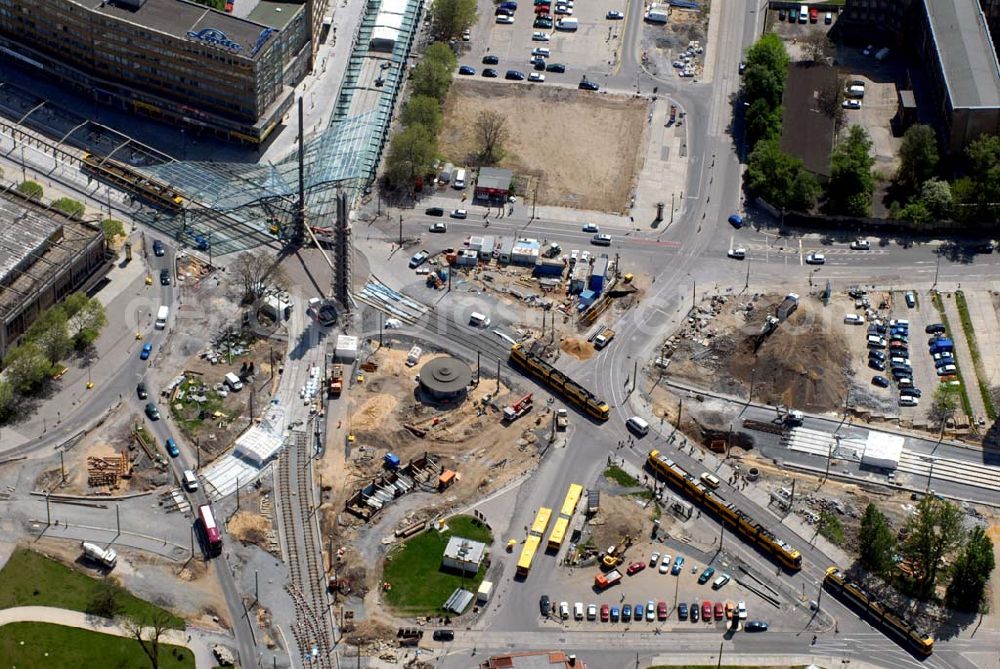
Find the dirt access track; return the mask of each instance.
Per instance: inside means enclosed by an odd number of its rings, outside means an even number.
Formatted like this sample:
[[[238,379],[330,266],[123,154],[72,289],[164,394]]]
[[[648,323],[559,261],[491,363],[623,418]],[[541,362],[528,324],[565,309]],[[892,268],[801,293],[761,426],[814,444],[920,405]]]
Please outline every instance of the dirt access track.
[[[439,139],[439,151],[456,165],[465,164],[476,153],[475,118],[484,110],[500,112],[508,119],[510,135],[505,147],[506,154],[500,166],[512,169],[516,175],[540,177],[539,204],[609,212],[625,212],[642,158],[649,103],[646,99],[600,94],[538,84],[513,85],[458,80],[453,83],[444,107],[444,126]]]

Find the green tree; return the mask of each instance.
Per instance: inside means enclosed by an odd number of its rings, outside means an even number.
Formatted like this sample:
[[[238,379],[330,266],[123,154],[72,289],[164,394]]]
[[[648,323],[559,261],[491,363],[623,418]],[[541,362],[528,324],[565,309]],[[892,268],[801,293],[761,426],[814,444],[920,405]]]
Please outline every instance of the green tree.
[[[510,135],[506,115],[492,110],[483,110],[477,115],[474,125],[474,131],[479,151],[479,158],[482,163],[488,165],[497,163],[502,159],[504,152],[504,144]]]
[[[17,188],[20,193],[26,197],[33,200],[38,200],[42,198],[44,194],[44,190],[42,186],[36,182],[27,180],[20,183]]]
[[[116,237],[123,237],[126,235],[124,225],[121,221],[111,218],[102,220],[101,225],[105,238],[109,242],[113,242]]]
[[[451,39],[460,37],[465,30],[469,29],[475,24],[477,17],[477,5],[476,0],[435,0],[430,9],[430,14],[433,33],[437,39],[446,41]]]
[[[107,578],[99,580],[85,611],[92,615],[110,619],[116,617],[122,610],[121,597],[123,590],[111,578]]]
[[[777,139],[773,138],[758,143],[750,155],[745,180],[748,195],[761,197],[772,205],[781,208],[811,208],[819,191],[819,187],[812,175],[805,171],[801,160],[782,152]]]
[[[68,319],[62,305],[56,305],[44,311],[25,333],[27,339],[36,344],[53,366],[63,358],[72,348],[67,326]]]
[[[789,63],[789,56],[781,39],[776,33],[767,33],[748,49],[744,60],[748,69],[752,67],[761,67],[771,71],[784,73]]]
[[[778,138],[780,136],[782,115],[781,107],[773,107],[764,99],[758,98],[747,107],[744,116],[745,137],[748,147],[755,147],[760,141]]]
[[[747,66],[742,79],[743,88],[746,101],[752,105],[756,100],[763,100],[769,108],[776,108],[780,106],[785,85],[786,72],[772,70],[762,67],[751,67]]]
[[[417,124],[425,127],[435,137],[440,130],[442,123],[442,113],[440,103],[436,98],[424,95],[415,95],[408,100],[401,112],[401,120],[404,125],[408,126]]]
[[[933,595],[942,560],[956,549],[963,537],[962,518],[961,510],[954,504],[934,496],[926,496],[919,502],[915,514],[908,519],[906,526],[906,537],[901,548],[902,554],[913,567],[914,583],[918,596],[926,600]]]
[[[436,153],[436,145],[434,139],[426,128],[420,125],[416,125],[405,128],[395,135],[390,145],[386,160],[386,174],[392,184],[412,189],[417,178],[428,173],[432,168]]]
[[[81,202],[68,197],[64,197],[56,200],[52,203],[52,207],[72,218],[77,219],[82,218],[85,212],[85,205]]]
[[[987,583],[995,566],[993,543],[981,527],[977,525],[969,534],[965,545],[951,568],[952,577],[947,590],[946,598],[949,606],[963,611],[978,612],[983,601]]]
[[[439,41],[431,44],[425,51],[424,60],[435,62],[444,66],[450,71],[455,69],[458,64],[458,59],[455,53],[448,44]]]
[[[818,529],[819,533],[833,544],[839,546],[843,544],[845,539],[844,529],[842,523],[836,515],[828,511],[822,511],[820,514]]]
[[[917,192],[923,183],[934,175],[939,159],[936,134],[930,126],[917,124],[910,127],[905,133],[899,150],[900,164],[895,177],[896,184],[908,194]]]
[[[924,203],[920,199],[912,201],[900,209],[898,215],[901,220],[908,221],[919,224],[924,224],[930,222],[933,218]]]
[[[10,382],[5,379],[0,378],[0,423],[4,422],[14,415],[15,397],[14,390]]]
[[[860,555],[860,561],[868,570],[883,577],[889,575],[894,565],[894,556],[896,549],[895,537],[888,524],[886,517],[877,508],[874,504],[868,504],[861,520],[859,535]]]
[[[925,181],[921,187],[919,200],[927,210],[932,218],[936,220],[950,220],[953,215],[953,199],[951,187],[948,182],[936,178],[932,178]]]
[[[23,394],[29,394],[41,388],[52,367],[41,348],[33,342],[29,341],[16,347],[9,352],[5,360],[5,372],[15,393]]]
[[[828,204],[832,212],[855,216],[866,216],[869,211],[876,182],[871,171],[875,161],[871,154],[872,142],[866,130],[861,125],[852,125],[848,131],[847,137],[835,147],[831,157],[831,175],[827,187]]]
[[[959,391],[956,387],[945,384],[939,384],[935,389],[929,417],[936,422],[942,425],[953,416],[959,405]]]
[[[1000,200],[1000,136],[984,134],[970,143],[966,150],[968,161],[968,176],[955,183],[952,189],[955,201],[964,205],[958,210],[964,220],[991,222],[1000,221],[1000,208],[997,204]]]
[[[79,307],[75,309],[67,320],[68,332],[72,340],[73,346],[78,350],[84,350],[95,341],[107,322],[107,316],[103,305],[96,298],[87,298],[83,293],[76,293],[69,297],[79,296],[83,298]]]
[[[412,87],[414,95],[431,97],[443,103],[449,89],[452,79],[452,69],[437,61],[424,59],[412,71]]]

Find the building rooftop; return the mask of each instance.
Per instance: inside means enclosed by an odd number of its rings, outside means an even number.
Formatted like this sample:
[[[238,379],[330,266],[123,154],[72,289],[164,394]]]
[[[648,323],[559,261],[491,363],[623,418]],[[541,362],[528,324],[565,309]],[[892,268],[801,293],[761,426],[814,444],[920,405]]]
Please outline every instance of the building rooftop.
[[[172,36],[216,45],[220,48],[242,57],[253,59],[261,49],[275,34],[274,28],[213,10],[206,6],[183,0],[116,0],[109,2],[102,0],[76,0],[82,5],[95,12]]]
[[[509,190],[513,176],[513,172],[509,169],[487,168],[481,168],[477,181],[477,187],[482,188],[496,190]]]
[[[11,274],[17,270],[22,271],[35,262],[39,254],[43,253],[47,240],[61,228],[61,221],[50,219],[22,205],[15,199],[0,198],[0,285],[5,285],[12,279]]]
[[[281,2],[270,0],[260,0],[255,8],[248,14],[247,20],[281,30],[287,26],[299,11],[303,11],[305,4],[290,2]]]
[[[984,15],[977,0],[923,0],[953,108],[993,107],[1000,106],[1000,67]]]
[[[479,564],[482,560],[485,553],[486,547],[485,543],[458,536],[452,536],[449,540],[444,552],[444,557],[454,560],[468,563]]]

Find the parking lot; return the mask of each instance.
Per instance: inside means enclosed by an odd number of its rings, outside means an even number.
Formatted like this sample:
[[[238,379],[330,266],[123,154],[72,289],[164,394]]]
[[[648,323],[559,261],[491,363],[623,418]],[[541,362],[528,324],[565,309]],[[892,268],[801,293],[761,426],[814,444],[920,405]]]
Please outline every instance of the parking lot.
[[[607,20],[607,11],[616,10],[624,12],[626,7],[624,0],[611,0],[605,4],[574,3],[572,15],[550,14],[554,21],[561,18],[577,20],[577,31],[567,31],[534,27],[535,14],[533,4],[527,0],[519,0],[511,24],[497,24],[495,13],[498,5],[481,0],[479,4],[479,22],[472,32],[472,38],[465,46],[465,51],[460,57],[460,64],[476,68],[476,78],[482,78],[483,67],[491,67],[499,73],[501,82],[507,70],[515,69],[527,75],[534,70],[530,62],[533,48],[549,48],[548,62],[566,65],[566,72],[544,72],[546,83],[577,85],[584,76],[601,83],[611,68],[624,26],[624,20]],[[485,66],[481,61],[487,54],[498,57],[499,63]],[[532,40],[535,32],[542,32],[548,37],[547,41]],[[554,1],[550,8],[555,12],[556,6]]]
[[[682,629],[691,625],[712,625],[722,630],[731,621],[725,614],[727,602],[733,611],[741,600],[745,603],[747,615],[744,621],[757,620],[769,622],[778,615],[778,609],[739,585],[736,580],[745,575],[720,557],[711,562],[712,573],[699,584],[699,579],[706,570],[706,562],[692,555],[696,550],[677,552],[667,545],[647,543],[633,546],[618,569],[623,576],[620,582],[600,592],[594,585],[594,577],[601,572],[597,566],[574,569],[572,574],[561,573],[557,585],[548,593],[553,609],[548,619],[542,617],[540,608],[535,611],[543,624],[563,624],[571,628],[585,628],[616,623],[622,625],[647,625],[651,628]],[[574,619],[575,602],[581,603],[585,614],[583,620]],[[568,603],[568,619],[560,620],[559,604],[564,601]],[[648,601],[654,601],[656,613],[651,621],[645,612]],[[716,590],[712,584],[724,573],[731,578]],[[700,614],[706,601],[712,609],[712,616],[707,620]],[[627,574],[628,566],[638,563],[645,566],[632,576]],[[676,576],[671,572],[677,557],[683,557],[683,562]],[[588,621],[586,613],[591,604],[595,605],[596,619]],[[644,609],[643,620],[635,619],[634,611],[637,604]],[[634,612],[629,620],[624,619],[622,612],[626,605]],[[608,608],[608,621],[601,621],[601,609],[606,604]],[[668,561],[666,573],[659,570],[665,555]],[[618,621],[612,619],[611,610],[618,607]],[[659,555],[655,566],[650,566],[653,552]],[[700,613],[694,619],[690,611],[696,606]],[[716,608],[721,608],[722,616],[715,617]]]

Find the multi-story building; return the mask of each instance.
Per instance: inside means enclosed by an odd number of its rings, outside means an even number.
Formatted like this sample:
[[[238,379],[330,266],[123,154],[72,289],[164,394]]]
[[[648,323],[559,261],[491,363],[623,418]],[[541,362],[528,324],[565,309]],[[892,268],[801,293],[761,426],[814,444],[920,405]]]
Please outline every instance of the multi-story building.
[[[918,97],[917,101],[924,109],[933,105],[934,114],[941,122],[937,125],[946,153],[960,154],[971,141],[983,133],[1000,134],[1000,65],[988,25],[988,19],[1000,20],[1000,0],[847,0],[838,20],[839,31],[861,44],[887,45],[901,51],[921,64],[931,83],[930,96]]]
[[[0,53],[27,68],[57,79],[103,103],[232,140],[259,143],[265,139],[292,104],[294,88],[312,62],[310,4],[262,0],[246,19],[185,0],[0,0]]]

